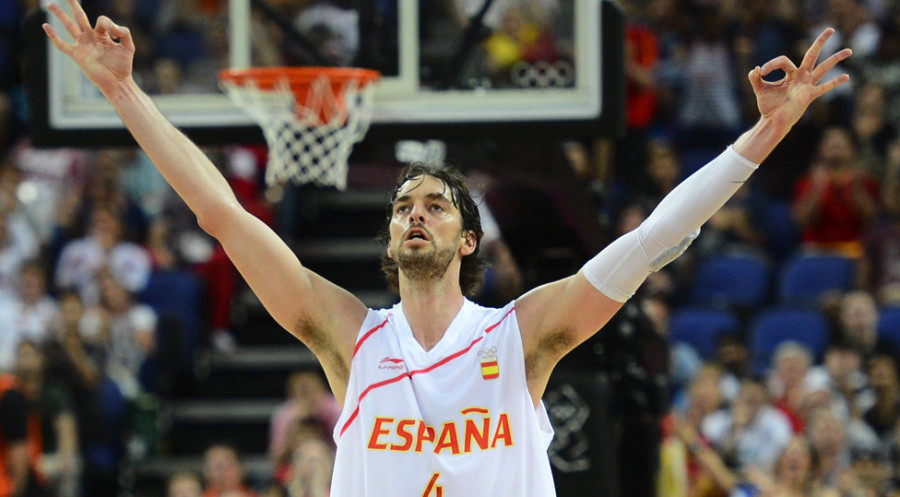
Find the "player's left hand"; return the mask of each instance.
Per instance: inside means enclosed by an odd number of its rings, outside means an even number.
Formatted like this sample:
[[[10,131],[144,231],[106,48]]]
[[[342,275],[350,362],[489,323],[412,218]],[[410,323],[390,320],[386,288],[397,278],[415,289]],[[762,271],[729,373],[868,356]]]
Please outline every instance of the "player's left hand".
[[[807,51],[798,68],[787,56],[783,55],[769,61],[761,67],[757,67],[750,72],[748,77],[756,95],[758,107],[762,118],[771,120],[781,129],[790,129],[800,118],[814,100],[849,80],[849,75],[843,74],[823,83],[818,83],[836,64],[852,55],[852,50],[846,48],[834,54],[817,65],[817,60],[824,45],[834,32],[834,28],[827,28],[817,38]],[[778,69],[784,70],[786,76],[775,82],[764,81],[763,77]]]

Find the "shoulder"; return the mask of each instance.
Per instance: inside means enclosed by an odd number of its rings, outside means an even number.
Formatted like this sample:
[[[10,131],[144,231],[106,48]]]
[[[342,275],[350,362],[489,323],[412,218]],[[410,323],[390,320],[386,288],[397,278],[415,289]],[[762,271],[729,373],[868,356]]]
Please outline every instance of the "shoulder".
[[[471,319],[480,319],[484,320],[501,319],[515,313],[516,305],[516,301],[511,301],[502,307],[486,307],[472,301],[467,300],[466,305]]]
[[[392,317],[399,311],[398,307],[399,303],[392,308],[374,309],[368,309],[365,317],[357,332],[355,340],[357,348],[362,341],[367,339],[374,334],[393,328]]]

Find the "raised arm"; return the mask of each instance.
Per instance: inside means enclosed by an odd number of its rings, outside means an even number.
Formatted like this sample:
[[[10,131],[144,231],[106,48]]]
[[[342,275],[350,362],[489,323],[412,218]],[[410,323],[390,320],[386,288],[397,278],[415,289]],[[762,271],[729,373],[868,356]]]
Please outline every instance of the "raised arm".
[[[525,349],[531,395],[537,401],[541,396],[552,369],[561,357],[603,327],[648,276],[681,254],[699,233],[699,229],[733,194],[784,137],[803,114],[812,101],[848,80],[847,74],[819,85],[825,73],[851,54],[848,48],[815,65],[822,47],[835,30],[829,28],[822,32],[807,52],[800,66],[796,67],[786,56],[779,57],[750,72],[749,79],[757,99],[760,116],[758,122],[721,155],[692,175],[666,196],[640,227],[616,240],[590,261],[575,275],[537,288],[518,299],[516,306]],[[785,70],[786,76],[777,82],[767,82],[761,78],[777,69]]]
[[[75,42],[68,43],[47,23],[42,27],[55,46],[74,60],[85,74],[110,101],[131,133],[161,173],[196,215],[201,227],[220,241],[231,259],[270,313],[282,326],[309,346],[322,361],[334,388],[336,378],[331,375],[348,366],[356,334],[365,316],[365,306],[355,297],[303,267],[289,247],[267,226],[242,208],[224,178],[202,152],[167,120],[149,98],[137,85],[132,76],[132,64],[135,48],[128,28],[119,26],[103,15],[92,28],[84,12],[75,0],[66,0],[75,17],[71,17],[54,3],[47,7],[63,24]]]

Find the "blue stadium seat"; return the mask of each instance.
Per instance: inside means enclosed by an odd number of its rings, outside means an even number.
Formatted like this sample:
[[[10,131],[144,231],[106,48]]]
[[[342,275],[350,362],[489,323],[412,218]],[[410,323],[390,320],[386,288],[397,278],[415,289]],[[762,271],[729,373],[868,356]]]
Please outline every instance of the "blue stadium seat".
[[[900,349],[900,307],[886,307],[881,310],[878,325],[878,333],[881,338],[898,349]]]
[[[844,256],[836,255],[815,255],[801,254],[790,259],[786,262],[779,275],[779,300],[781,304],[796,305],[814,305],[818,299],[828,292],[835,290],[843,292],[850,289],[853,283],[856,266],[855,260]]]
[[[174,318],[180,326],[180,336],[183,358],[186,364],[191,364],[199,339],[201,314],[205,304],[203,288],[200,282],[189,272],[174,270],[168,271],[153,271],[146,287],[137,294],[137,299],[141,302],[148,305],[156,311],[162,324],[167,317]],[[157,333],[160,338],[165,337],[166,333]]]
[[[767,197],[754,204],[754,220],[765,234],[766,250],[777,260],[783,260],[795,251],[799,240],[798,230],[792,215],[790,205],[787,201]]]
[[[731,307],[737,306],[746,307],[757,307],[765,303],[768,293],[771,276],[771,271],[767,262],[754,254],[726,254],[708,258],[700,263],[695,273],[690,300],[692,305],[709,305]]]
[[[830,337],[829,321],[818,311],[811,309],[775,309],[764,310],[751,324],[749,332],[750,351],[753,359],[754,371],[761,374],[770,367],[771,357],[778,345],[786,341],[793,341],[798,342],[808,347],[815,358],[822,357]]]
[[[672,316],[670,323],[670,338],[673,343],[684,342],[691,346],[705,359],[710,359],[714,357],[716,352],[715,348],[718,337],[723,334],[737,332],[739,325],[737,318],[728,311],[719,309],[693,308],[688,307],[677,310]]]

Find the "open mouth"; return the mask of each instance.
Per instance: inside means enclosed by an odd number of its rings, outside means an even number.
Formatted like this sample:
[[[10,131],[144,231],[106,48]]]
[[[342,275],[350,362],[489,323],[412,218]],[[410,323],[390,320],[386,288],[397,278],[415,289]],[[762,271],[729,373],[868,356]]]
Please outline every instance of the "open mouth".
[[[411,228],[407,233],[404,240],[415,240],[430,241],[427,231],[421,228]]]

